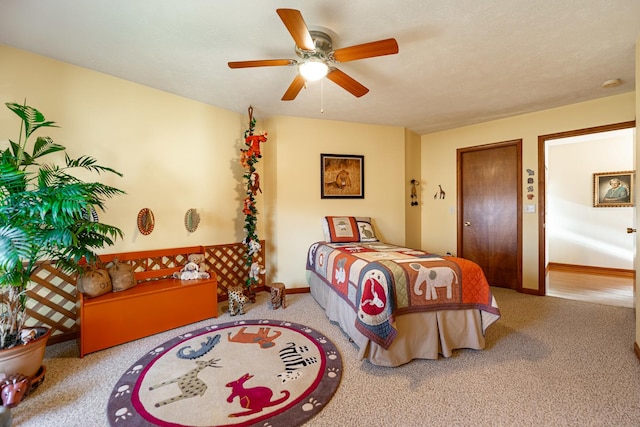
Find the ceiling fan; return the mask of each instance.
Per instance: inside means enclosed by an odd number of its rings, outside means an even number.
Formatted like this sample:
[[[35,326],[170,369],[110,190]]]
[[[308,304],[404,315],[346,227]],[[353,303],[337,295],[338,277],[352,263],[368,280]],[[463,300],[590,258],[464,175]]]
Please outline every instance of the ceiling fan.
[[[365,95],[370,90],[331,64],[399,53],[398,45],[395,39],[391,38],[333,50],[332,41],[329,35],[321,31],[309,31],[300,11],[293,9],[277,9],[278,14],[295,42],[295,52],[300,59],[280,59],[227,62],[231,69],[270,66],[297,66],[299,71],[282,98],[283,101],[294,100],[307,81],[318,80],[326,76],[330,80],[357,97]]]

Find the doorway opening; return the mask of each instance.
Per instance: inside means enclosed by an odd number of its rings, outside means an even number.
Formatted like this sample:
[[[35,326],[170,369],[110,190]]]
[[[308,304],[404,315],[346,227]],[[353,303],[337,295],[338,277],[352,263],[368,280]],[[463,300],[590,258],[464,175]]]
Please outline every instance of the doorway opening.
[[[633,229],[635,221],[635,207],[627,205],[619,206],[603,206],[595,200],[598,195],[594,179],[604,173],[634,170],[633,151],[635,125],[635,121],[540,136],[538,147],[540,179],[539,234],[539,294],[628,307],[634,307],[634,282],[635,236],[627,234],[627,228]]]

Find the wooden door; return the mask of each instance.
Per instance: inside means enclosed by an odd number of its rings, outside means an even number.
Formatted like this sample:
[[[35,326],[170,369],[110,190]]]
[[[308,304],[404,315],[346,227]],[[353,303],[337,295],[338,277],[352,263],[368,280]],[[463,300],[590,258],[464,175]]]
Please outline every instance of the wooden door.
[[[522,248],[521,241],[522,171],[521,154],[522,140],[517,140],[457,150],[458,186],[458,256],[474,261],[482,267],[490,285],[520,290],[522,286]]]

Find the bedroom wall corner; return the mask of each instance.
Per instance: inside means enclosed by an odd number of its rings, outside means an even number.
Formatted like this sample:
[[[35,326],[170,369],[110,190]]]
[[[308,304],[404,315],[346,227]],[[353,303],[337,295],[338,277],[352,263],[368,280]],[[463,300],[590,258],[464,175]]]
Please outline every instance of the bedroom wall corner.
[[[262,216],[263,234],[259,237],[265,240],[265,250],[266,284],[273,283],[278,275],[278,240],[277,226],[278,210],[277,200],[278,196],[278,129],[277,127],[278,121],[273,119],[269,119],[265,121],[265,129],[268,133],[268,138],[267,143],[263,145],[263,172],[261,176],[263,203],[264,208],[260,216]]]
[[[424,195],[422,191],[423,187],[421,184],[421,140],[419,135],[405,128],[405,222],[405,245],[412,248],[421,249],[421,236],[422,232],[421,221],[421,213],[422,203]],[[417,198],[417,205],[412,205],[412,201],[411,196],[412,186],[411,182],[414,178],[419,183],[416,188]]]
[[[640,150],[638,150],[638,138],[640,134],[640,120],[638,120],[637,115],[640,110],[640,98],[636,88],[635,106],[636,128],[634,148],[635,166],[636,172],[640,163]],[[640,316],[637,308],[640,307],[640,293],[638,292],[636,286],[635,290],[636,304],[636,317],[635,344],[636,354],[640,360]],[[640,34],[635,45],[636,58],[635,63],[636,64],[635,87],[640,89]],[[636,232],[636,256],[634,260],[636,279],[640,277],[640,263],[637,252],[640,247],[640,233]],[[637,201],[635,210],[636,214],[635,226],[640,225],[640,209],[638,205]],[[636,200],[638,200],[638,191],[636,186]],[[638,174],[636,173],[636,183],[637,179]]]

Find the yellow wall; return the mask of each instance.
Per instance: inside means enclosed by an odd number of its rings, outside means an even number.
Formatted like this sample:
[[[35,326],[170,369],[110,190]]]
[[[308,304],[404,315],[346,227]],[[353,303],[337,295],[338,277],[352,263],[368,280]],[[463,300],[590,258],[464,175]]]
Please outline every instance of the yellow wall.
[[[379,239],[400,244],[405,243],[405,133],[403,128],[367,125],[343,122],[285,117],[275,117],[268,122],[270,137],[265,153],[265,178],[269,184],[269,192],[275,184],[275,193],[266,197],[269,208],[265,220],[269,238],[268,251],[270,264],[268,269],[269,279],[284,282],[287,288],[307,287],[304,267],[308,248],[313,242],[323,240],[321,220],[324,216],[335,215],[372,216]],[[320,157],[320,153],[364,155],[365,179],[365,199],[320,199]]]
[[[57,142],[66,146],[71,156],[92,155],[102,164],[113,168],[124,174],[123,178],[108,175],[91,177],[126,191],[127,195],[117,197],[107,202],[108,212],[99,212],[101,221],[121,228],[126,236],[104,252],[116,252],[196,245],[240,242],[243,237],[243,220],[239,215],[242,205],[242,170],[239,164],[239,150],[244,131],[248,125],[247,117],[99,73],[0,45],[0,98],[1,103],[25,101],[40,110],[48,120],[56,121],[60,127],[37,135],[49,135]],[[0,110],[0,141],[18,138],[20,121],[2,104]],[[156,223],[154,231],[148,237],[137,232],[136,221],[139,209],[149,207],[155,214]],[[189,234],[184,227],[184,215],[189,208],[198,208],[202,221],[196,232]]]
[[[422,136],[422,179],[426,194],[435,194],[439,183],[447,193],[447,197],[444,201],[425,197],[422,212],[422,248],[436,253],[455,252],[457,245],[457,230],[456,213],[450,210],[455,207],[456,179],[456,149],[466,147],[518,139],[523,139],[523,174],[526,175],[526,169],[534,170],[538,179],[542,171],[537,171],[538,163],[538,136],[560,132],[634,120],[636,108],[635,101],[635,93],[628,93],[543,111]],[[538,214],[523,213],[523,288],[538,290]],[[536,188],[534,202],[539,200],[539,194]],[[523,203],[529,204],[533,202],[524,198]],[[526,183],[528,176],[523,176],[523,182]],[[522,193],[526,194],[526,186]]]
[[[405,244],[410,248],[421,248],[421,208],[423,204],[424,193],[422,184],[418,184],[416,190],[419,205],[415,206],[411,206],[411,181],[414,179],[420,183],[421,179],[420,176],[421,172],[420,168],[421,156],[421,140],[420,136],[406,129],[405,134],[405,163],[406,167],[405,174],[405,217],[406,221],[405,238]]]

